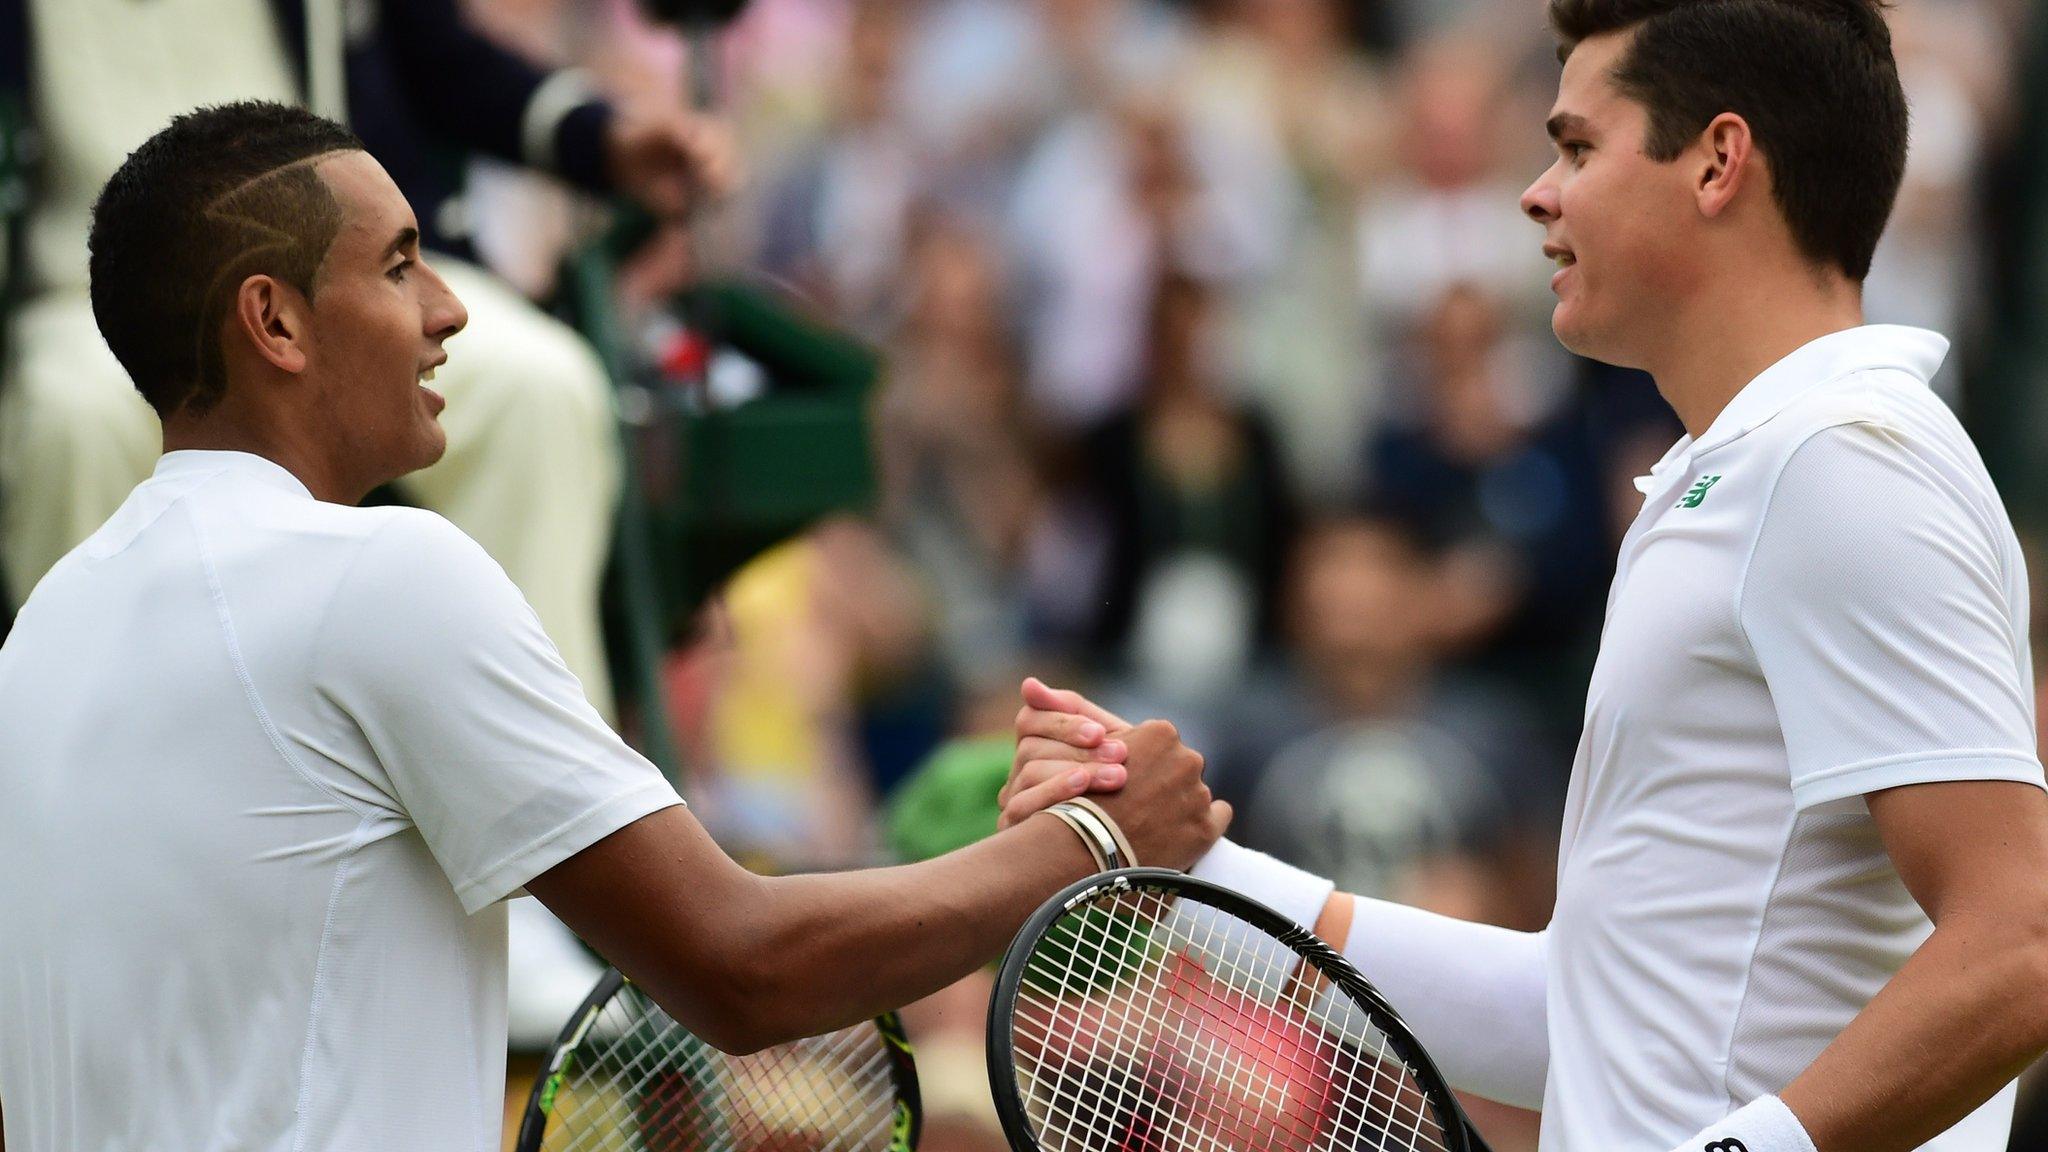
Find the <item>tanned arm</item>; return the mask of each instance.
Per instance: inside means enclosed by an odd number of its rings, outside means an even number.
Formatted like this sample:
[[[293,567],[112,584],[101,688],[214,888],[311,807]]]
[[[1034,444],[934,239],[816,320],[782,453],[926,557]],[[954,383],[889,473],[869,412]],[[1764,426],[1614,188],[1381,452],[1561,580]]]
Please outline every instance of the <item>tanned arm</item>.
[[[675,807],[639,820],[530,882],[526,888],[684,1024],[726,1051],[747,1051],[840,1026],[912,1002],[960,978],[998,955],[1031,912],[1061,887],[1093,870],[1092,860],[1068,826],[1053,818],[1034,819],[934,861],[858,872],[771,878],[752,875],[725,856],[686,808]],[[1131,782],[1121,794],[1103,800],[1146,863],[1185,868],[1221,834],[1230,814],[1200,782],[1201,757],[1183,747],[1169,724],[1151,724],[1129,734]]]

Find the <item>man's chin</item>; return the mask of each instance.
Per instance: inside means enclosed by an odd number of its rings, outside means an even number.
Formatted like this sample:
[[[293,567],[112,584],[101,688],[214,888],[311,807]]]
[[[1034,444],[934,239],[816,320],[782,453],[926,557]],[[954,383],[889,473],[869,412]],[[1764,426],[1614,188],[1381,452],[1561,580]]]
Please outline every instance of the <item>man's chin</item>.
[[[404,472],[385,481],[389,483],[430,467],[441,460],[447,451],[447,435],[436,419],[428,418],[421,429],[413,450],[406,456]]]
[[[1580,357],[1605,363],[1613,363],[1613,349],[1604,347],[1606,342],[1599,340],[1584,322],[1579,309],[1571,301],[1560,301],[1554,309],[1552,319],[1553,334],[1567,350]]]
[[[423,461],[412,470],[419,471],[438,463],[445,455],[448,447],[447,434],[436,419],[432,424],[422,453]]]

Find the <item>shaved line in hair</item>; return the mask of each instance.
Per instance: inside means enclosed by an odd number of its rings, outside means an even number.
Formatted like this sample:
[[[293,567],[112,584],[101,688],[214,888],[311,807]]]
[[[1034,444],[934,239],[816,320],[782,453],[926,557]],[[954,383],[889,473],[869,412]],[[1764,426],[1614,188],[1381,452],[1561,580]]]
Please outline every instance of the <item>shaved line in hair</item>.
[[[231,253],[220,262],[205,288],[203,316],[225,315],[224,293],[232,293],[251,275],[272,273],[312,300],[320,267],[343,222],[340,204],[316,169],[319,164],[350,150],[336,149],[292,161],[252,177],[214,197],[201,211],[208,231]],[[218,328],[203,322],[194,334],[195,363],[201,365],[202,377],[184,405],[193,415],[203,415],[225,393],[225,367]]]

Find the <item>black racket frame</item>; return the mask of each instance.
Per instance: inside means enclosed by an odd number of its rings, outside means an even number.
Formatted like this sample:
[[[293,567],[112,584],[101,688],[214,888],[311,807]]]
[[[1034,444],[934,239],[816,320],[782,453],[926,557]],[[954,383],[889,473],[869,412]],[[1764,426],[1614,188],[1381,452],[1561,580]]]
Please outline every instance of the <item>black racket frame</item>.
[[[630,981],[617,968],[608,968],[566,1023],[550,1046],[530,1092],[513,1152],[541,1152],[554,1095],[570,1068],[571,1059],[586,1030],[594,1024],[601,1011]],[[886,1152],[916,1152],[922,1131],[923,1111],[913,1049],[895,1012],[889,1012],[870,1021],[883,1038],[896,1091],[890,1143]]]
[[[1285,945],[1350,998],[1409,1066],[1450,1143],[1449,1152],[1490,1152],[1434,1062],[1391,1004],[1348,960],[1317,937],[1265,905],[1229,889],[1169,869],[1139,867],[1102,872],[1072,884],[1053,896],[1028,919],[1005,953],[991,1000],[987,1033],[987,1062],[990,1085],[1000,1123],[1013,1152],[1045,1152],[1032,1129],[1019,1091],[1013,1032],[1017,994],[1032,955],[1050,928],[1077,907],[1107,894],[1153,891],[1193,900],[1236,917]]]

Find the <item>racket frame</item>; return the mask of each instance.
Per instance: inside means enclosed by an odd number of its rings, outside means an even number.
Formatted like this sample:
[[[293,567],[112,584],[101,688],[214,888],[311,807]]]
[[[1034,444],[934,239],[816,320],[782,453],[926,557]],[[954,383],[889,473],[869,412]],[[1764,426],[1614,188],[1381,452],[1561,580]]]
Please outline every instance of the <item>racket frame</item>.
[[[1044,1152],[1021,1099],[1014,1055],[1015,1008],[1020,985],[1037,947],[1048,931],[1076,908],[1108,894],[1154,891],[1185,897],[1234,916],[1285,945],[1361,1009],[1416,1078],[1449,1143],[1448,1152],[1490,1152],[1435,1063],[1391,1004],[1340,952],[1274,910],[1235,891],[1170,869],[1142,867],[1099,873],[1072,884],[1054,895],[1026,921],[1004,956],[990,1002],[986,1054],[991,1091],[1003,1131],[1014,1152]]]
[[[631,982],[617,969],[609,967],[561,1029],[544,1058],[524,1109],[514,1152],[541,1152],[555,1096],[572,1067],[578,1047],[605,1007]],[[913,1050],[896,1013],[888,1012],[870,1021],[884,1041],[896,1095],[892,1112],[889,1142],[884,1152],[916,1152],[922,1131],[923,1109]]]

